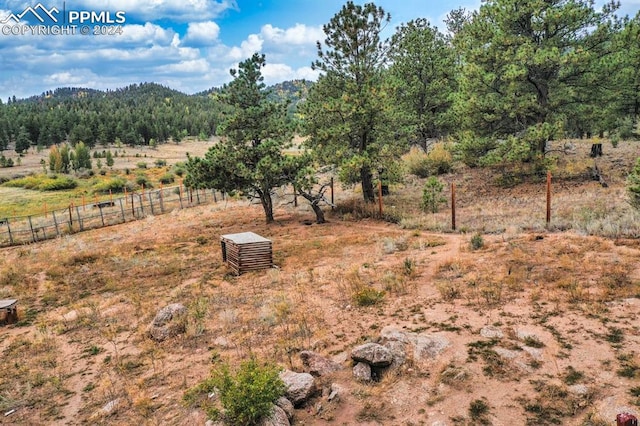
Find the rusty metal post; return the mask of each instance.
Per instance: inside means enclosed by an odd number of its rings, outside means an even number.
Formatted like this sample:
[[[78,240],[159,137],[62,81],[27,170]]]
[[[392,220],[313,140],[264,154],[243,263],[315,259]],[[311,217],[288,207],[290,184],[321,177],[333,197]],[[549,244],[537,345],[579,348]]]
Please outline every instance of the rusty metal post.
[[[331,197],[331,209],[334,210],[334,179],[332,176],[330,181]]]
[[[12,245],[14,244],[13,239],[12,232],[10,226],[10,222],[9,218],[6,218],[6,223],[8,232],[9,240],[10,244]]]
[[[452,217],[451,215],[452,225],[452,230],[456,231],[456,198],[455,187],[455,183],[451,182],[451,204],[452,206],[451,211]]]
[[[546,191],[546,221],[547,227],[549,226],[551,219],[551,173],[549,170],[547,174]]]
[[[381,179],[378,183],[378,197],[379,211],[379,215],[381,219],[383,215],[383,211],[382,192],[382,184]]]

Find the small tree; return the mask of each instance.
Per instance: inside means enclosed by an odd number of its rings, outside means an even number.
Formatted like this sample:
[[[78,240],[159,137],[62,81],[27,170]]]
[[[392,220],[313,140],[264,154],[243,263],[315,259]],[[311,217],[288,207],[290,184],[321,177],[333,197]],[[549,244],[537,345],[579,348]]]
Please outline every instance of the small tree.
[[[431,176],[427,181],[424,187],[422,201],[421,205],[424,210],[433,213],[437,212],[441,203],[446,202],[446,198],[442,196],[442,194],[444,187],[442,183],[434,176]]]
[[[114,159],[112,154],[110,150],[106,152],[106,164],[108,167],[112,167],[114,164]]]
[[[640,210],[640,156],[636,161],[635,165],[632,171],[629,175],[627,179],[628,186],[627,189],[630,198],[630,202],[633,207]]]
[[[187,165],[188,174],[185,181],[188,186],[204,188],[213,188],[228,192],[239,191],[245,195],[259,199],[265,212],[266,222],[270,223],[274,221],[271,193],[273,189],[288,183],[288,170],[291,164],[283,153],[283,149],[290,142],[292,134],[287,121],[287,105],[269,100],[261,72],[261,68],[265,66],[265,56],[257,54],[239,64],[239,70],[230,70],[234,80],[224,89],[224,100],[232,109],[230,116],[221,127],[222,140],[210,148],[203,158],[189,158]]]
[[[73,169],[76,171],[82,169],[92,169],[90,149],[86,147],[84,143],[80,141],[81,142],[76,143],[74,150],[73,163]]]

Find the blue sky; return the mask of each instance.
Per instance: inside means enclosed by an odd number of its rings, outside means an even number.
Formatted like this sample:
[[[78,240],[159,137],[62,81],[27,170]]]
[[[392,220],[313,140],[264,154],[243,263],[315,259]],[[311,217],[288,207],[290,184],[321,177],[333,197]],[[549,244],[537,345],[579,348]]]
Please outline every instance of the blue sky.
[[[26,97],[59,87],[86,87],[98,89],[113,89],[140,82],[156,82],[190,94],[222,85],[230,80],[229,70],[256,51],[266,54],[267,65],[263,73],[268,84],[296,78],[316,79],[318,75],[309,66],[316,57],[316,41],[325,39],[322,28],[345,2],[341,0],[91,0],[42,0],[38,8],[38,1],[0,0],[0,22],[8,20],[5,24],[0,23],[0,98],[4,103],[9,96]],[[480,0],[433,1],[429,0],[379,0],[375,2],[393,16],[388,35],[401,23],[417,18],[425,18],[444,30],[443,20],[448,12],[459,7],[471,10],[479,7]],[[102,20],[116,20],[116,11],[124,12],[119,25],[108,23],[109,29],[117,29],[121,34],[94,35],[92,31],[103,29],[98,21],[75,22],[75,34],[34,34],[27,26],[39,24],[31,11],[16,20],[9,17],[22,14],[28,7],[62,11],[69,17],[70,11],[102,13]],[[623,0],[619,15],[635,15],[640,8],[640,0]],[[81,34],[81,30],[90,32],[86,35]]]

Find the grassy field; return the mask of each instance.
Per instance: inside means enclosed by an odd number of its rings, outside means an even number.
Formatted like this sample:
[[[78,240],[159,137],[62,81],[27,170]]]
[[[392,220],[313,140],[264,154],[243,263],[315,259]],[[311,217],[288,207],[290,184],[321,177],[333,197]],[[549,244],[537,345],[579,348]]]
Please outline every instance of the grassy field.
[[[316,425],[525,424],[610,425],[621,410],[638,414],[640,282],[640,218],[625,201],[624,178],[638,151],[629,141],[614,149],[605,145],[605,156],[597,161],[609,185],[605,189],[587,175],[589,142],[576,142],[574,152],[559,162],[553,186],[553,214],[550,228],[545,227],[545,182],[532,181],[506,187],[498,170],[458,168],[441,178],[444,183],[456,182],[458,198],[458,231],[449,230],[450,212],[445,204],[437,214],[422,213],[418,207],[424,179],[410,178],[384,199],[385,217],[395,223],[376,219],[376,206],[363,206],[356,188],[339,189],[337,209],[327,210],[328,224],[306,225],[313,215],[307,206],[293,207],[286,195],[278,199],[275,224],[265,225],[261,207],[238,200],[204,206],[31,245],[4,249],[0,258],[0,298],[20,298],[20,324],[4,327],[0,336],[0,412],[16,411],[5,418],[16,424],[204,424],[206,415],[199,405],[185,403],[182,396],[223,362],[233,365],[252,356],[298,371],[305,369],[297,353],[310,348],[340,363],[344,369],[317,380],[318,393],[306,406],[295,410],[294,424]],[[388,327],[449,343],[439,353],[407,351],[405,364],[375,383],[364,384],[354,381],[348,355],[358,343],[380,341],[381,331]],[[276,268],[235,277],[221,260],[219,235],[251,230],[273,240]],[[148,338],[147,328],[160,307],[177,302],[188,307],[184,333],[159,344]],[[341,398],[329,402],[323,395],[332,383],[342,387]]]

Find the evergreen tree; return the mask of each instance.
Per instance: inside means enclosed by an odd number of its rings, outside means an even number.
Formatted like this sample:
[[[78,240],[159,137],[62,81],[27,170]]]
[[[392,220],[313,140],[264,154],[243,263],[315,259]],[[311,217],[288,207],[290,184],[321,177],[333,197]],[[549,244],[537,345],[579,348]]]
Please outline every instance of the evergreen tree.
[[[286,104],[269,101],[261,70],[265,64],[265,57],[256,53],[250,58],[240,63],[238,70],[230,70],[234,80],[225,88],[223,100],[232,108],[230,115],[221,128],[222,140],[210,148],[203,158],[189,158],[187,165],[188,174],[185,181],[188,186],[220,189],[228,192],[239,191],[247,196],[259,198],[265,213],[266,223],[274,221],[271,190],[286,183],[291,164],[281,150],[291,141],[292,135],[287,122]]]

